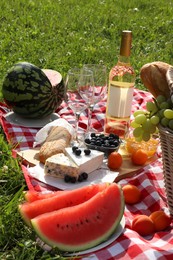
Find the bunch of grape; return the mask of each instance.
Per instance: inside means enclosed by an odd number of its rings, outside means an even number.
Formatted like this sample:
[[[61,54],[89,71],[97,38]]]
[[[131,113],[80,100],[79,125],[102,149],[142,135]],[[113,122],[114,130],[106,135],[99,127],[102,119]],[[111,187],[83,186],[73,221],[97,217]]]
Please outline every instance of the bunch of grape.
[[[135,136],[136,141],[149,141],[152,135],[157,132],[157,127],[160,123],[163,127],[167,127],[172,130],[173,130],[173,104],[171,100],[172,99],[166,99],[164,96],[160,95],[156,98],[157,99],[153,98],[153,101],[148,101],[146,104],[146,111],[142,110],[138,110],[134,112],[133,117],[134,115],[134,118],[131,123],[131,127],[134,128],[133,133],[134,138]]]

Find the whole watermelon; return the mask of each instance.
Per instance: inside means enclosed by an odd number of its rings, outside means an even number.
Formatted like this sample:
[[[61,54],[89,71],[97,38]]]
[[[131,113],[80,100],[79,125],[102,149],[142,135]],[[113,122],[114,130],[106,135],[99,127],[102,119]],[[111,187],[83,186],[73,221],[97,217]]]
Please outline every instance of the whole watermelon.
[[[27,62],[22,62],[14,65],[7,73],[4,79],[2,87],[2,92],[4,100],[9,107],[17,114],[25,118],[38,119],[48,116],[54,112],[62,102],[65,94],[65,88],[61,73],[59,81],[57,85],[53,86],[43,70],[32,64]]]

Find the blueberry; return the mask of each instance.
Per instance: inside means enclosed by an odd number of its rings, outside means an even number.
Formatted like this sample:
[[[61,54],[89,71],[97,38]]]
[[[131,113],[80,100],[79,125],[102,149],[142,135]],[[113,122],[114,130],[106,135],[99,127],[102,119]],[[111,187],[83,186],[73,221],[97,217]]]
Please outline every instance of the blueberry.
[[[91,137],[95,137],[97,135],[95,133],[91,133]]]
[[[107,141],[104,145],[104,147],[108,148],[110,145]]]
[[[72,149],[73,152],[75,153],[78,148],[77,146],[73,146]]]
[[[112,145],[113,145],[115,141],[112,139],[113,140],[109,140],[109,144]]]
[[[91,151],[90,149],[84,149],[85,156],[86,155],[90,155]]]
[[[102,143],[100,141],[96,141],[96,145],[99,146],[101,146]]]
[[[88,138],[86,138],[85,141],[85,143],[90,144],[91,142],[92,141]]]
[[[75,153],[78,157],[79,155],[80,157],[81,151],[80,149],[76,149],[75,152]]]
[[[96,137],[92,137],[91,140],[91,142],[96,142]]]
[[[116,139],[113,143],[115,147],[119,146],[119,141],[117,140]]]
[[[80,175],[82,175],[84,180],[86,180],[88,178],[88,174],[85,172],[84,172]]]

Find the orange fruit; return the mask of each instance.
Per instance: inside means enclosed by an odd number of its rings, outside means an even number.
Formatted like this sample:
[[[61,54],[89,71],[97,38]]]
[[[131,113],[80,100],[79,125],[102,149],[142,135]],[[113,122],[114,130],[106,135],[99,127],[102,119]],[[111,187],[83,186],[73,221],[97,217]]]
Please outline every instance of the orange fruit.
[[[128,184],[122,187],[122,188],[124,196],[125,203],[129,204],[133,204],[138,203],[141,199],[141,191],[134,185]]]
[[[161,231],[165,229],[170,226],[171,222],[171,218],[163,211],[159,210],[161,211],[156,211],[154,212],[149,216],[150,218],[153,222],[155,227],[155,231]]]
[[[108,167],[113,170],[115,170],[121,167],[123,161],[122,158],[121,154],[117,152],[112,152],[108,157]]]
[[[148,156],[146,151],[142,149],[139,149],[137,150],[132,153],[131,160],[133,164],[138,165],[144,165],[148,159]]]
[[[137,216],[133,219],[131,228],[139,234],[143,236],[145,236],[153,234],[155,230],[155,227],[153,222],[150,217],[149,217],[145,215],[139,215]]]

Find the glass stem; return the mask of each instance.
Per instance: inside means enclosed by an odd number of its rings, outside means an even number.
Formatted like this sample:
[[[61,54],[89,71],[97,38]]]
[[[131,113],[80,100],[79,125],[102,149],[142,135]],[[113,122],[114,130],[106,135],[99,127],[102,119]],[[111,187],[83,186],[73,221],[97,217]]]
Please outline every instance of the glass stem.
[[[79,122],[80,114],[81,113],[77,112],[75,114],[76,119],[75,122],[75,133],[74,140],[77,141],[78,141],[78,130]]]
[[[89,105],[88,108],[88,119],[87,132],[88,134],[91,130],[91,124],[92,114],[94,109],[94,105],[92,104],[93,105]]]

